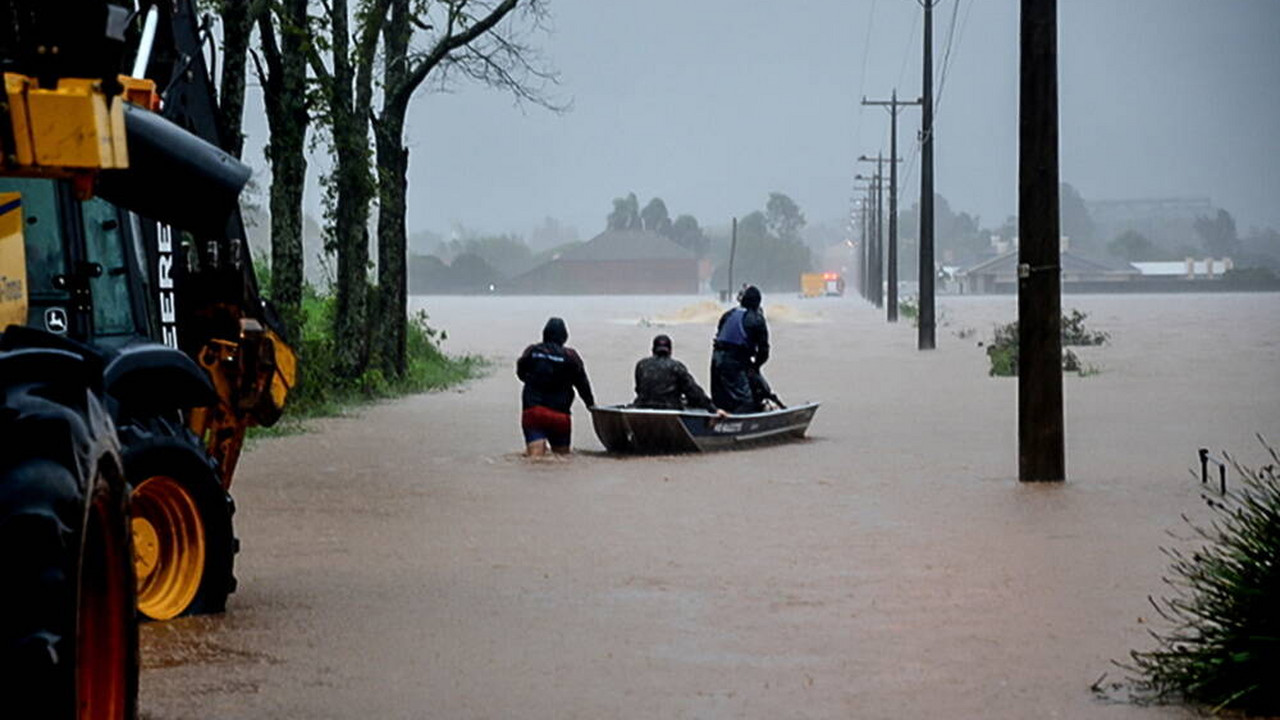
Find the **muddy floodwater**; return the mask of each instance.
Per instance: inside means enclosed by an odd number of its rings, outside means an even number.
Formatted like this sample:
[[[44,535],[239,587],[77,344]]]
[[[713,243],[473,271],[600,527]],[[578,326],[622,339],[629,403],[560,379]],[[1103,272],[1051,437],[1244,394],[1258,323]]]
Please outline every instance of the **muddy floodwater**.
[[[413,298],[447,334],[446,349],[492,357],[493,373],[458,390],[413,397],[315,423],[307,434],[259,442],[243,460],[236,481],[239,587],[224,615],[144,626],[141,709],[144,718],[585,718],[1189,718],[1187,710],[1129,704],[1113,661],[1149,644],[1148,629],[1159,628],[1146,596],[1161,594],[1170,531],[1187,536],[1180,514],[1204,517],[1196,449],[1205,446],[1257,465],[1264,457],[1255,432],[1280,442],[1280,294],[1064,297],[1063,308],[1088,312],[1087,327],[1111,333],[1110,345],[1075,350],[1094,375],[1065,378],[1068,482],[1049,486],[1017,483],[1017,380],[989,377],[983,347],[995,323],[1015,320],[1014,297],[941,297],[936,351],[920,353],[909,321],[894,325],[860,299],[765,295],[775,351],[765,373],[785,402],[822,401],[806,441],[721,454],[620,459],[603,454],[584,408],[574,406],[576,456],[564,462],[522,459],[514,360],[552,314],[564,317],[602,404],[630,400],[633,364],[661,331],[704,386],[718,304],[696,297]]]

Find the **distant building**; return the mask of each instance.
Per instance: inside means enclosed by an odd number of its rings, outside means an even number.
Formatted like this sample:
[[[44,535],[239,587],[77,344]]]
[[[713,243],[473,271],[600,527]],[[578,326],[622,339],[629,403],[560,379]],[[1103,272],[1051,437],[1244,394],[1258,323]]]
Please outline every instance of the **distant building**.
[[[1143,277],[1164,278],[1209,279],[1222,277],[1225,273],[1233,269],[1233,263],[1231,259],[1226,257],[1219,259],[1208,258],[1201,260],[1190,258],[1181,261],[1167,261],[1135,262],[1131,263]]]
[[[1065,250],[1060,253],[1062,272],[1062,293],[1155,292],[1190,292],[1276,289],[1274,278],[1233,279],[1227,274],[1234,269],[1231,258],[1213,258],[1107,264],[1103,261],[1086,258]],[[956,273],[961,294],[986,294],[1017,293],[1018,284],[1018,252],[1015,248]]]
[[[1105,292],[1118,283],[1125,283],[1139,276],[1138,270],[1127,264],[1111,265],[1063,250],[1060,254],[1062,287],[1064,292],[1072,291]],[[961,294],[996,294],[1017,292],[1019,261],[1017,249],[1004,252],[956,273],[956,278]]]
[[[581,245],[573,247],[549,261],[508,281],[499,291],[506,294],[694,294],[699,292],[699,263],[694,253],[655,233],[638,230],[609,230]]]

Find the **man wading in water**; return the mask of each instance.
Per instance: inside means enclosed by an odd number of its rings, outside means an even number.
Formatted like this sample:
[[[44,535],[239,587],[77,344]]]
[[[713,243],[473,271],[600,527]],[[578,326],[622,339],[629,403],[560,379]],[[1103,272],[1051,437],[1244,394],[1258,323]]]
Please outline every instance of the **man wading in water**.
[[[763,408],[752,392],[750,373],[757,372],[768,361],[770,351],[767,325],[760,309],[761,293],[755,286],[747,286],[740,295],[740,306],[724,313],[719,320],[718,331],[714,341],[711,368],[712,399],[715,406],[736,414],[759,412]]]
[[[575,350],[564,345],[568,338],[568,333],[564,320],[552,316],[543,328],[543,342],[527,347],[517,362],[516,369],[518,378],[523,381],[521,425],[526,443],[526,455],[533,457],[545,456],[547,444],[556,455],[570,454],[571,429],[570,408],[573,402],[575,388],[589,409],[595,401],[582,359]]]

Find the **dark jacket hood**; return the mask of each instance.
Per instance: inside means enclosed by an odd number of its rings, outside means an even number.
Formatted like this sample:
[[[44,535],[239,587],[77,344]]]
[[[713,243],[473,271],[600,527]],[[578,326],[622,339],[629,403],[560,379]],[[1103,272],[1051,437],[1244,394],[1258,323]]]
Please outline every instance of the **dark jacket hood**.
[[[759,309],[762,298],[760,290],[754,286],[749,286],[744,290],[740,299],[741,306],[748,309]]]
[[[547,322],[543,330],[543,341],[562,345],[568,340],[568,331],[565,323],[561,318],[555,317],[551,317]]]

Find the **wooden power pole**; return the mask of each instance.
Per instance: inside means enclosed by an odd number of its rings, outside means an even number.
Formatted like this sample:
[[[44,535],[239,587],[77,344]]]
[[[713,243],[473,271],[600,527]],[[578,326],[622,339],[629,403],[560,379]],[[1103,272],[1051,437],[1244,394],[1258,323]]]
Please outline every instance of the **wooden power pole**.
[[[728,268],[728,286],[725,299],[731,302],[735,292],[734,281],[734,262],[736,253],[737,233],[737,220],[736,216],[732,218],[731,243],[731,247]]]
[[[919,225],[919,277],[918,350],[933,350],[936,346],[935,323],[934,213],[933,140],[932,37],[932,9],[940,0],[918,0],[924,9],[923,52],[921,151],[921,191]]]
[[[862,105],[873,105],[888,106],[891,118],[889,204],[889,215],[887,257],[887,321],[894,324],[898,319],[898,275],[897,194],[897,165],[899,161],[897,151],[897,117],[901,107],[922,104],[922,100],[910,101],[901,101],[897,99],[895,88],[889,101],[867,100],[864,96]]]
[[[1024,481],[1064,481],[1065,465],[1061,347],[1061,313],[1060,236],[1056,0],[1021,0],[1020,101],[1018,223],[1019,230],[1018,303],[1019,354],[1018,373],[1019,480]]]

